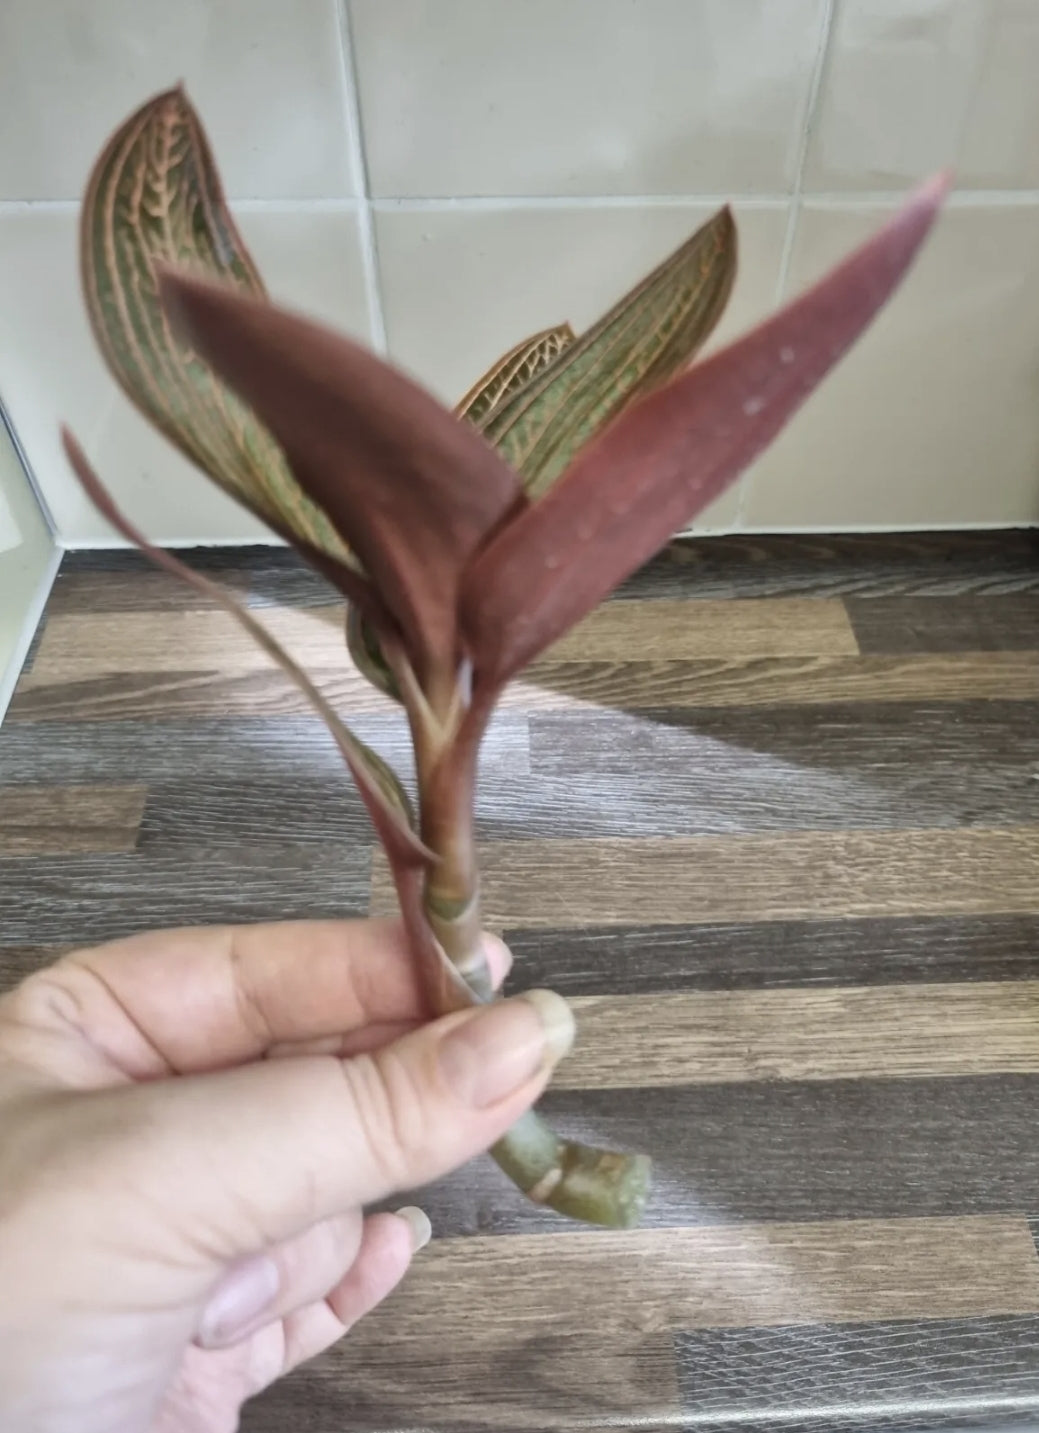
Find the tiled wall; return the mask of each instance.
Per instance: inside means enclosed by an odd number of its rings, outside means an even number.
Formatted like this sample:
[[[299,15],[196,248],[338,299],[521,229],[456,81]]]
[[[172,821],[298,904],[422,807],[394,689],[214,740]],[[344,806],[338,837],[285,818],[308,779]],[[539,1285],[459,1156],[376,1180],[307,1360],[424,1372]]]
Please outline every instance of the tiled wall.
[[[92,348],[80,310],[75,274],[75,202],[92,158],[112,127],[147,95],[182,76],[208,124],[244,232],[275,295],[364,337],[453,400],[500,351],[534,328],[566,318],[581,327],[726,198],[734,199],[742,240],[742,271],[722,339],[763,314],[863,235],[917,177],[952,161],[960,186],[925,255],[891,309],[743,484],[703,516],[706,529],[854,528],[1039,522],[1039,0],[346,0],[67,0],[0,0],[0,387],[66,541],[83,544],[110,540],[67,476],[55,442],[58,415],[72,422],[124,504],[161,540],[250,540],[261,530],[169,453],[115,392]]]

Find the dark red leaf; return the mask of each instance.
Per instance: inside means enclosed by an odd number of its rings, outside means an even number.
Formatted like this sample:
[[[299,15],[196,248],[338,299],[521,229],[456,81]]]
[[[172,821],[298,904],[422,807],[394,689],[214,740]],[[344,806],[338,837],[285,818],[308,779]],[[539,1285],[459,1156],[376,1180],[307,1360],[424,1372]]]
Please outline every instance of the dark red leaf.
[[[356,344],[320,326],[261,301],[167,270],[161,280],[161,296],[173,321],[222,378],[248,402],[282,445],[298,483],[325,513],[360,560],[385,605],[398,621],[419,669],[454,664],[458,583],[463,565],[519,495],[518,479],[480,436],[460,422],[415,383]]]
[[[594,607],[722,491],[756,458],[865,328],[898,284],[931,226],[948,186],[941,176],[920,189],[894,219],[810,290],[739,340],[634,405],[579,455],[553,489],[495,535],[472,563],[463,581],[460,626],[479,677],[492,685],[508,679]]]

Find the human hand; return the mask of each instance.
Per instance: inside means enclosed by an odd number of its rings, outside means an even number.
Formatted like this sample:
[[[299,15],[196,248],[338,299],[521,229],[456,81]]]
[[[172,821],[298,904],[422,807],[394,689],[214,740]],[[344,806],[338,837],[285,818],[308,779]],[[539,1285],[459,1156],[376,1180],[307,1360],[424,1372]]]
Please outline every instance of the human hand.
[[[428,1223],[420,1213],[363,1215],[361,1206],[440,1176],[490,1145],[534,1102],[573,1036],[572,1017],[561,998],[542,992],[421,1025],[422,1005],[401,929],[390,922],[331,922],[175,931],[141,936],[67,957],[0,998],[0,1428],[16,1433],[232,1433],[244,1400],[335,1341],[399,1282]],[[488,938],[488,962],[500,983],[510,961],[504,946]]]

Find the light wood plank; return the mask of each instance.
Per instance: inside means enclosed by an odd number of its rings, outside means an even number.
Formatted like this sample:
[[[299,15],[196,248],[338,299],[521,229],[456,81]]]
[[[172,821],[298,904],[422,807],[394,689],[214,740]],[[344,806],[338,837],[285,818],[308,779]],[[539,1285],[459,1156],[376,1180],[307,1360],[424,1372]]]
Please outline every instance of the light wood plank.
[[[633,925],[911,915],[965,915],[1039,912],[1039,825],[995,829],[819,832],[795,831],[774,835],[491,842],[481,846],[482,894],[486,921],[495,928]],[[382,915],[393,909],[392,884],[381,853],[373,866],[372,909]]]
[[[146,799],[145,787],[137,785],[79,785],[61,786],[26,785],[14,787],[0,787],[0,856],[26,856],[38,854],[69,854],[79,852],[128,852],[135,846]]]
[[[547,652],[545,661],[617,662],[671,660],[855,655],[859,648],[846,610],[841,600],[805,598],[702,600],[693,599],[608,601],[568,633]]]
[[[551,660],[610,661],[853,655],[859,650],[845,608],[838,599],[781,599],[720,601],[633,601],[605,604],[561,640],[552,651]],[[219,671],[228,675],[276,669],[272,660],[224,611],[156,611],[61,613],[50,618],[35,661],[35,674],[43,680],[89,676],[100,672]],[[262,613],[261,622],[308,669],[337,670],[349,661],[344,644],[342,607],[270,608]]]
[[[106,673],[219,671],[227,675],[277,670],[277,663],[245,633],[231,614],[220,610],[158,610],[61,614],[48,620],[33,670],[40,679],[73,678]],[[345,645],[343,607],[301,608],[270,607],[258,617],[269,632],[305,667],[336,669],[350,662]]]
[[[1039,696],[1039,654],[1016,651],[948,654],[788,657],[752,659],[731,657],[710,661],[629,661],[625,663],[560,662],[549,657],[535,664],[505,691],[504,704],[533,711],[607,706],[631,710],[673,707],[706,708],[752,706],[797,706],[860,702],[951,701],[974,699],[1032,700]]]
[[[458,1348],[490,1337],[506,1346],[510,1338],[594,1328],[602,1337],[683,1329],[869,1321],[890,1318],[950,1318],[1039,1312],[1039,1262],[1026,1219],[1016,1216],[764,1223],[619,1232],[607,1231],[434,1240],[390,1303],[360,1325],[353,1335],[355,1353],[392,1335],[401,1349],[443,1342],[447,1330]]]
[[[1007,982],[715,992],[683,992],[636,996],[588,996],[572,1000],[579,1026],[578,1045],[554,1076],[553,1086],[560,1089],[645,1087],[772,1080],[829,1080],[1039,1073],[1039,979]]]

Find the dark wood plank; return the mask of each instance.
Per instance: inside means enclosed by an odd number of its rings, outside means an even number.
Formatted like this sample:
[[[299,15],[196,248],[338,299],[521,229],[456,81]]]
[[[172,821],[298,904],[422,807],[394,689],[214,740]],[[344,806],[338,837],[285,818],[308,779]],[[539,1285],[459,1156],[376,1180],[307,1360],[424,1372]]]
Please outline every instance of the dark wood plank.
[[[650,1090],[550,1091],[540,1106],[556,1127],[571,1135],[617,1149],[642,1150],[654,1157],[655,1188],[643,1220],[646,1228],[733,1222],[984,1214],[1019,1211],[1039,1216],[1039,1077],[1007,1076],[921,1080],[862,1080],[689,1086]],[[415,1199],[428,1211],[437,1236],[560,1231],[568,1226],[558,1216],[535,1208],[513,1189],[489,1159],[479,1159],[459,1173],[416,1192]]]
[[[298,779],[289,790],[283,780],[259,778],[251,782],[214,780],[158,783],[150,788],[147,809],[141,829],[140,848],[150,855],[202,846],[211,852],[222,851],[224,860],[232,859],[231,853],[254,840],[276,843],[293,850],[364,845],[376,839],[369,815],[347,772],[320,781]]]
[[[145,804],[145,787],[138,785],[30,785],[0,786],[0,857],[72,854],[76,852],[126,852],[134,849]]]
[[[49,946],[33,945],[0,945],[0,991],[5,991],[18,984],[32,973],[51,964],[74,947],[68,944],[57,944]]]
[[[533,713],[530,718],[532,780],[502,792],[493,816],[503,837],[520,826],[524,798],[528,803],[527,830],[539,834],[622,835],[687,834],[797,828],[960,826],[1031,821],[1039,812],[1039,703],[990,702],[908,703],[712,710],[650,710],[639,713]]]
[[[283,801],[289,801],[299,781],[328,782],[330,789],[350,783],[341,758],[323,723],[311,714],[279,718],[241,717],[232,723],[217,717],[194,721],[91,723],[87,729],[77,722],[48,722],[38,726],[11,721],[0,728],[0,769],[6,782],[27,782],[44,778],[55,783],[133,780],[149,785],[224,782],[246,787],[257,781],[284,783]],[[488,780],[514,780],[529,773],[529,729],[525,713],[500,713],[491,724],[481,749],[481,770]],[[402,773],[412,767],[412,748],[404,715],[396,710],[388,714],[361,714],[349,717],[352,730]]]
[[[1039,975],[1039,915],[977,917],[914,917],[758,922],[748,921],[722,925],[589,926],[581,929],[510,928],[503,933],[516,958],[509,990],[550,987],[569,997],[606,992],[644,994],[674,990],[754,989],[817,985],[865,985],[922,982],[1036,979]]]
[[[697,1433],[848,1433],[913,1430],[1021,1427],[1039,1417],[1039,1319],[1033,1316],[955,1320],[904,1320],[852,1325],[707,1330],[676,1335],[676,1355],[686,1412]]]
[[[1039,653],[996,652],[913,656],[803,657],[657,662],[539,662],[506,690],[502,705],[510,710],[581,709],[596,705],[634,710],[675,707],[796,706],[858,702],[925,702],[983,699],[1039,701]],[[307,713],[310,706],[296,687],[279,671],[157,671],[46,678],[35,670],[21,681],[9,708],[8,721],[66,721],[181,720],[220,716],[230,719]],[[388,703],[351,668],[310,670],[311,677],[336,708],[347,714],[389,710]]]
[[[880,916],[1018,914],[1039,914],[1039,825],[992,829],[909,831],[793,831],[781,834],[627,839],[505,841],[482,844],[481,859],[484,918],[493,929],[645,923],[717,924],[749,919],[774,920]],[[372,911],[384,915],[394,910],[395,894],[385,858],[379,853],[373,867]]]
[[[48,603],[48,612],[53,615],[145,611],[194,611],[215,609],[213,601],[166,572],[159,571],[147,557],[129,550],[73,551],[65,554]],[[228,587],[239,600],[252,607],[338,605],[342,600],[332,587],[289,548],[252,545],[239,548],[194,548],[177,552],[180,559],[212,580]]]
[[[628,598],[886,595],[909,594],[942,596],[1039,591],[1039,539],[1032,531],[1008,530],[1000,532],[772,535],[736,535],[675,541],[620,589],[619,600]],[[58,610],[142,610],[150,607],[198,609],[203,600],[183,584],[155,570],[142,555],[126,550],[67,552],[52,596]],[[177,554],[194,568],[235,588],[236,594],[253,605],[313,605],[328,599],[329,585],[285,547],[256,545],[237,548],[192,548]]]
[[[620,1336],[592,1332],[539,1334],[535,1328],[512,1332],[508,1339],[466,1339],[464,1352],[452,1329],[443,1327],[437,1340],[429,1336],[412,1343],[403,1358],[390,1328],[382,1339],[370,1337],[360,1347],[351,1335],[322,1358],[247,1405],[241,1425],[243,1433],[385,1433],[422,1428],[444,1433],[485,1433],[492,1428],[527,1433],[599,1427],[625,1427],[631,1422],[652,1433],[646,1412],[653,1409],[674,1430],[680,1411],[671,1335],[645,1334],[633,1327]]]
[[[1011,594],[990,596],[960,596],[951,598],[911,597],[848,600],[847,608],[862,651],[873,653],[940,653],[973,651],[1036,650],[1039,646],[1039,594]]]
[[[366,905],[371,853],[362,845],[319,850],[253,843],[211,850],[180,848],[158,856],[137,852],[126,855],[57,858],[44,861],[0,860],[0,925],[5,943],[13,945],[93,944],[145,929],[194,924],[305,918],[330,918],[362,914]]]
[[[534,712],[529,719],[532,770],[545,775],[592,774],[621,775],[666,764],[674,775],[684,772],[705,777],[720,766],[728,783],[738,774],[737,760],[744,763],[753,782],[768,777],[767,760],[789,764],[788,780],[795,784],[818,767],[835,774],[883,779],[889,766],[901,774],[923,763],[986,768],[1016,762],[1023,770],[1039,772],[1039,702],[991,699],[987,700],[836,703],[825,707],[792,705],[779,708],[647,708],[637,712]],[[972,773],[964,770],[960,779],[970,780]]]
[[[952,596],[973,593],[1039,592],[1039,538],[1033,530],[1007,530],[998,532],[770,535],[746,534],[685,540],[674,543],[623,587],[618,596],[662,597],[671,596],[884,596],[891,595]]]
[[[47,615],[49,611],[49,598],[48,606],[41,618],[33,635],[19,674],[19,678],[32,671],[39,648],[42,641],[46,626]]]

